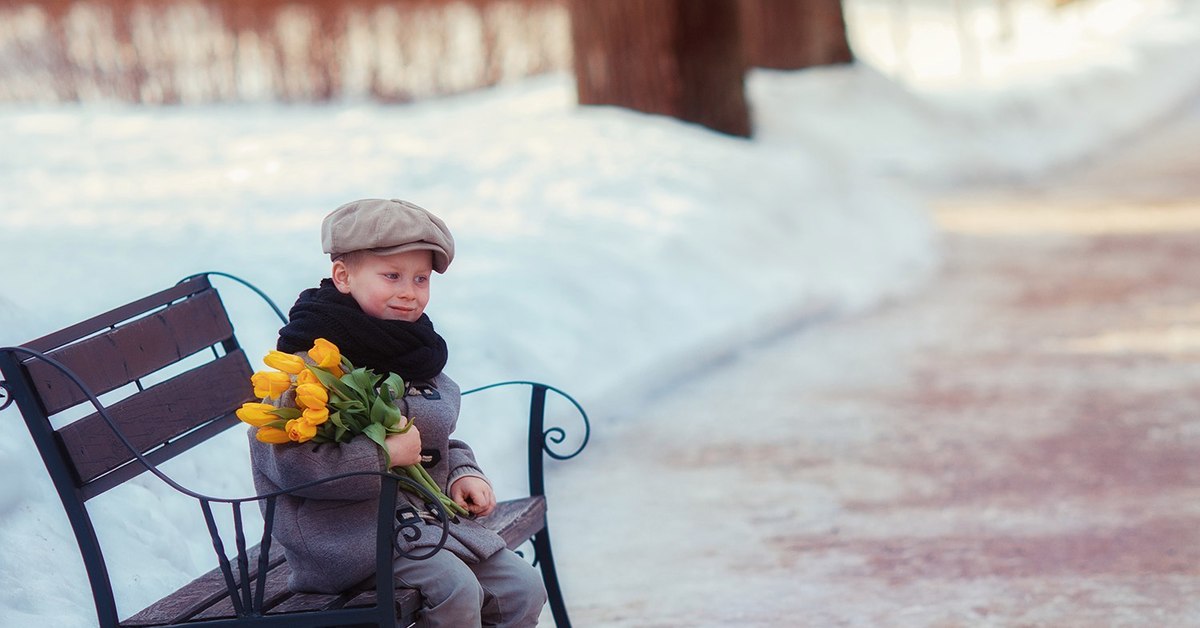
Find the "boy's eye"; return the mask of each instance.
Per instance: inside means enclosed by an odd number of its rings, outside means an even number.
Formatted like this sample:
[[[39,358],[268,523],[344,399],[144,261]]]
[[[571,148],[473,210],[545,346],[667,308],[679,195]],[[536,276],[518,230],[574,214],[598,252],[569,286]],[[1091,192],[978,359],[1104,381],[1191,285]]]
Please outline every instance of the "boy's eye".
[[[415,281],[419,284],[425,283],[429,280],[428,276],[420,275],[416,277],[415,276]]]
[[[395,280],[399,278],[399,275],[396,273],[384,273],[383,275],[386,279],[391,280]]]

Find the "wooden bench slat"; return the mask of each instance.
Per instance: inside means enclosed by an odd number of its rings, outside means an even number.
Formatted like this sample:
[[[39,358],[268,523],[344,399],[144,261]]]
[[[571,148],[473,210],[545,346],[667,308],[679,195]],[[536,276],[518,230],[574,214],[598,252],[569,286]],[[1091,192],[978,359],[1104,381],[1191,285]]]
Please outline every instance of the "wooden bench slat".
[[[144,452],[213,419],[227,415],[246,401],[252,400],[253,393],[249,384],[250,370],[243,351],[237,350],[213,361],[153,386],[110,407],[109,415],[135,447]],[[58,434],[79,478],[86,483],[134,458],[99,414],[94,413],[60,429]]]
[[[155,309],[190,295],[211,289],[211,285],[207,277],[197,277],[97,315],[63,329],[23,344],[23,346],[45,353]]]
[[[230,413],[175,438],[166,444],[143,454],[146,460],[156,467],[182,453],[206,441],[216,435],[236,425],[245,425],[234,414]],[[128,462],[94,479],[80,487],[80,494],[85,501],[89,500],[147,471],[144,465],[133,459]]]
[[[133,628],[156,626],[177,622],[195,615],[227,596],[224,578],[219,568],[215,568],[150,606],[122,622],[121,625]],[[248,549],[250,574],[253,579],[258,573],[259,546]],[[268,569],[274,569],[285,562],[281,551],[277,549],[271,555]]]
[[[403,627],[414,621],[421,608],[421,597],[416,589],[400,588],[394,592],[397,611],[398,627]],[[377,603],[377,595],[375,590],[361,591],[341,607],[348,608],[371,607]]]
[[[503,538],[510,549],[514,549],[545,527],[546,517],[546,504],[545,497],[540,495],[501,502],[497,504],[495,511],[491,514],[477,520],[482,524],[495,531]]]
[[[316,610],[324,610],[344,607],[350,596],[343,594],[298,593],[292,595],[271,609],[270,613],[286,613]]]
[[[315,609],[324,610],[340,608],[364,608],[373,606],[378,602],[375,589],[339,594],[326,594],[304,593],[295,594],[270,610],[270,614],[278,614],[313,610]],[[413,618],[420,607],[420,595],[415,589],[399,588],[394,592],[398,618]]]
[[[269,570],[264,590],[264,610],[269,610],[293,595],[287,588],[287,581],[291,574],[290,568],[285,561]],[[198,620],[228,618],[236,617],[236,613],[229,597],[225,595],[214,604],[189,619]],[[252,593],[257,583],[252,582]]]
[[[212,289],[106,332],[49,352],[49,356],[69,367],[97,395],[112,391],[231,337],[233,331],[217,293]],[[25,362],[31,379],[38,391],[47,413],[52,415],[86,400],[84,393],[58,369],[39,359],[32,358]]]

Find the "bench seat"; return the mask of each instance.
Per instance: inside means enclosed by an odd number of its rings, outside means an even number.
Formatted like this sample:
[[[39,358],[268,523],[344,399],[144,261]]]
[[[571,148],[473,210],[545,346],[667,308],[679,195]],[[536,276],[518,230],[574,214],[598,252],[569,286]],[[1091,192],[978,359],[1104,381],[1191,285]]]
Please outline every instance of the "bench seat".
[[[221,570],[214,569],[122,622],[120,626],[146,628],[195,621],[234,618],[235,614]],[[291,593],[286,586],[290,570],[280,551],[274,550],[271,557],[265,587],[264,608],[267,615],[304,611],[373,606],[375,602],[375,590],[354,590],[338,594]],[[515,549],[545,527],[546,504],[544,496],[539,495],[499,503],[493,513],[478,520],[502,537],[510,549]],[[419,594],[413,589],[396,589],[398,626],[406,626],[413,621],[420,606]],[[257,546],[248,551],[252,578],[256,578],[259,553]]]

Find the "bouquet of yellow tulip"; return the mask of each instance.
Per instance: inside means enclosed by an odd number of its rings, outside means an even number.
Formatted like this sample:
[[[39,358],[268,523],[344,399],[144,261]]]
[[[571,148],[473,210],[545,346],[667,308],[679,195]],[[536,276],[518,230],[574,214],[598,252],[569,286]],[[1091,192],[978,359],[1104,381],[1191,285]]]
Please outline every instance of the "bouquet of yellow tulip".
[[[406,385],[399,375],[392,373],[381,376],[366,368],[355,368],[332,342],[319,337],[307,354],[314,364],[309,364],[299,356],[279,351],[270,351],[264,358],[264,363],[276,370],[255,372],[251,378],[255,396],[261,398],[262,402],[247,402],[235,413],[240,420],[257,428],[256,437],[259,441],[274,444],[314,442],[319,443],[343,443],[362,433],[381,447],[387,457],[385,438],[390,434],[407,432],[413,421],[403,415],[395,403],[405,395]],[[468,512],[444,494],[420,464],[402,467],[407,475],[438,497],[446,510],[465,516]],[[295,407],[277,406],[268,400],[277,399],[294,389]]]

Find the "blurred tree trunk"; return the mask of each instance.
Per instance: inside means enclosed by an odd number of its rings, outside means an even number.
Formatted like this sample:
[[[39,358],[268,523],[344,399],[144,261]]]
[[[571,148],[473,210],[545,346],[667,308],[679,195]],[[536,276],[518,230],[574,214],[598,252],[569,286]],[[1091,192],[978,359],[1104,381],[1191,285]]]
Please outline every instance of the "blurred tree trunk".
[[[742,47],[737,0],[570,0],[575,71],[580,105],[615,105],[650,113],[668,115],[732,135],[750,136],[750,118],[744,92],[745,63]]]
[[[849,63],[854,60],[849,46],[841,0],[741,0],[740,4],[746,55],[750,66],[786,70],[799,69],[812,66]]]

